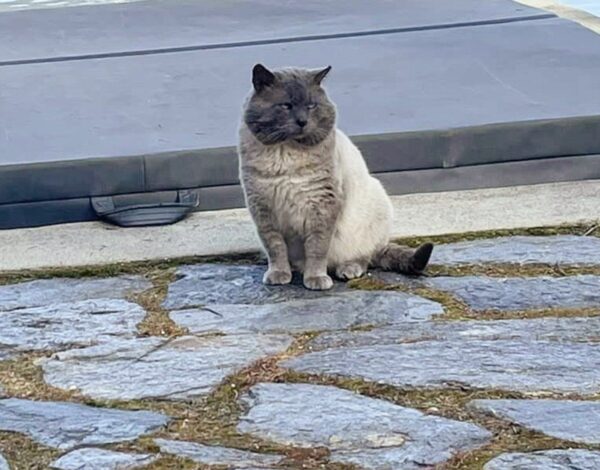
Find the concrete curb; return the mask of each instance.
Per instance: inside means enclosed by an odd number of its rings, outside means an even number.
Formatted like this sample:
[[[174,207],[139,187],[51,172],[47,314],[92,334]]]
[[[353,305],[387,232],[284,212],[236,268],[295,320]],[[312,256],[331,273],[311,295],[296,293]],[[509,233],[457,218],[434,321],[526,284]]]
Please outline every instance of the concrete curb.
[[[252,223],[246,210],[230,210],[211,212],[200,212],[177,224],[170,226],[124,229],[96,222],[59,225],[36,228],[0,231],[0,271],[8,271],[107,264],[197,256],[224,255],[256,251],[260,249]],[[432,235],[499,229],[522,228],[591,222],[600,219],[600,180],[547,184],[528,186],[420,194],[413,194],[393,197],[395,213],[394,237],[402,237]]]

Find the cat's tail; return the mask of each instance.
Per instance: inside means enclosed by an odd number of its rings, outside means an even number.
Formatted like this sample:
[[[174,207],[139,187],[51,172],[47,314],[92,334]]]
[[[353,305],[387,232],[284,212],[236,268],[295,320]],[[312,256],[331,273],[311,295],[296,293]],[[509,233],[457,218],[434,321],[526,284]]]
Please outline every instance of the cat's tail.
[[[390,243],[377,254],[372,262],[373,266],[384,270],[397,272],[407,274],[422,274],[428,263],[433,250],[433,244],[429,243],[425,243],[415,249],[410,248],[393,243]]]

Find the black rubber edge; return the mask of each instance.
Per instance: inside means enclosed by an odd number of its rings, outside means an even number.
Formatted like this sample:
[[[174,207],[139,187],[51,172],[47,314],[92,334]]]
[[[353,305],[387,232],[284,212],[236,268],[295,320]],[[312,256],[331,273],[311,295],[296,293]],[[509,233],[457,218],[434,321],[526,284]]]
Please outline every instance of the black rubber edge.
[[[380,173],[493,164],[505,162],[567,156],[600,154],[600,115],[579,117],[495,124],[452,129],[357,136],[352,139],[361,148],[372,172]],[[0,166],[0,204],[21,203],[40,201],[161,191],[185,188],[197,188],[234,185],[238,184],[238,163],[235,147],[169,152],[143,156],[131,156],[37,164]]]
[[[92,205],[90,197],[80,198],[10,204],[0,204],[0,229],[7,229],[33,227],[65,223],[100,220]],[[237,185],[208,188],[195,188],[189,189],[197,194],[199,203],[195,210],[204,211],[239,208],[244,206],[244,199],[241,187]],[[143,204],[149,201],[156,203],[172,201],[177,196],[177,191],[162,191],[156,192],[120,195],[113,197],[118,205]]]
[[[600,179],[600,154],[593,155],[570,156],[518,161],[440,169],[429,169],[375,174],[390,194],[395,195],[432,192],[504,187],[560,182],[590,180]],[[440,208],[440,210],[447,210],[450,208]]]
[[[600,179],[600,154],[591,155],[544,158],[525,161],[517,161],[443,169],[439,168],[381,173],[374,175],[381,180],[390,194],[397,195],[404,194],[498,187],[506,187],[529,184]],[[27,227],[73,222],[97,220],[97,216],[91,207],[90,198],[79,198],[68,200],[44,201],[32,203],[0,205],[0,229]],[[199,203],[197,210],[203,211],[244,207],[243,194],[240,185],[230,185],[192,189],[198,193]],[[118,196],[123,202],[132,201],[146,201],[149,197],[166,200],[171,199],[176,191]]]
[[[143,192],[146,191],[143,156],[101,158],[0,166],[0,203],[34,202],[46,200],[69,199],[81,197]]]

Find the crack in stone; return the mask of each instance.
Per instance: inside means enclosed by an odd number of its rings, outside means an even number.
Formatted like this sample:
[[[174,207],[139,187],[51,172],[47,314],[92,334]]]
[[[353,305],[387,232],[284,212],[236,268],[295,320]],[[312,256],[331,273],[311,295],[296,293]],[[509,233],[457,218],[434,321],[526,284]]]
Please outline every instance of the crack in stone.
[[[218,317],[223,318],[223,314],[220,313],[213,309],[209,308],[205,306],[198,309],[202,310],[207,311],[214,314],[214,315]]]

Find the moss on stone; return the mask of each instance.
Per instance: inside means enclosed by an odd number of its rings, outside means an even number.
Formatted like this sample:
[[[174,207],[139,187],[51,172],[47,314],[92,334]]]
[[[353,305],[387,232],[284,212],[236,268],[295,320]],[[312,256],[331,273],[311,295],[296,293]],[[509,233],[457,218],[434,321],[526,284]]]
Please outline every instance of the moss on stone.
[[[439,469],[456,470],[481,470],[484,464],[494,457],[505,452],[528,452],[537,450],[577,448],[600,450],[600,445],[589,445],[563,441],[486,414],[465,406],[473,399],[525,399],[535,397],[540,398],[541,394],[530,394],[490,389],[474,389],[458,383],[441,389],[403,388],[369,382],[359,378],[316,375],[287,371],[282,376],[283,381],[290,383],[308,383],[335,386],[366,396],[386,400],[398,405],[417,409],[425,413],[450,419],[474,423],[492,432],[493,436],[489,443],[475,450],[457,455],[449,461],[441,465]],[[588,396],[584,397],[575,394],[557,394],[547,393],[542,396],[548,398],[580,400],[597,398]]]
[[[305,351],[308,342],[316,336],[316,331],[295,336],[296,340],[287,351],[279,355],[260,360],[228,378],[208,396],[186,402],[156,400],[108,401],[93,401],[96,406],[135,410],[142,409],[165,413],[173,418],[166,428],[153,434],[152,438],[144,437],[132,442],[110,446],[116,450],[124,450],[144,452],[157,452],[156,446],[151,439],[158,437],[168,439],[175,439],[212,445],[218,445],[256,452],[281,454],[285,456],[284,467],[289,468],[347,470],[354,470],[354,466],[330,463],[328,459],[329,451],[324,448],[301,448],[283,445],[268,441],[246,434],[241,434],[236,430],[240,415],[245,411],[237,398],[255,384],[263,382],[284,382],[283,377],[287,372],[276,365],[279,361],[293,356]],[[158,470],[180,468],[205,468],[181,459],[165,457],[147,468]],[[181,463],[184,467],[175,467]]]
[[[600,224],[595,223],[589,224],[571,224],[555,226],[512,229],[507,229],[467,232],[455,234],[449,234],[432,236],[410,237],[397,238],[394,241],[401,244],[414,247],[426,242],[437,244],[451,243],[481,239],[487,239],[508,236],[524,235],[537,236],[564,235],[579,235],[600,236]]]
[[[48,385],[44,382],[42,369],[34,363],[36,360],[42,357],[48,357],[52,353],[46,352],[36,352],[32,353],[22,354],[9,360],[0,361],[0,385],[4,388],[5,392],[8,396],[25,399],[48,400],[55,400],[60,401],[65,400],[81,402],[86,400],[75,393],[62,390]]]
[[[186,329],[178,326],[170,317],[167,310],[162,307],[162,303],[167,295],[168,288],[171,282],[175,280],[175,268],[168,268],[166,269],[156,269],[144,275],[153,283],[151,288],[138,294],[133,295],[129,300],[134,301],[144,308],[146,312],[146,316],[143,321],[138,324],[138,330],[141,336],[160,336],[173,337],[180,336],[186,333]]]
[[[468,319],[471,313],[472,313],[468,306],[453,295],[444,291],[426,288],[417,288],[411,290],[412,293],[422,297],[439,303],[443,306],[444,314],[436,316],[434,319]]]
[[[450,320],[499,320],[522,319],[547,318],[586,317],[591,317],[600,316],[600,308],[548,308],[544,309],[537,309],[513,311],[488,310],[480,311],[469,311],[461,313],[449,312],[446,315],[437,317]]]
[[[561,277],[579,275],[600,275],[600,266],[576,266],[544,264],[528,264],[492,263],[484,263],[480,264],[476,264],[449,266],[441,265],[430,265],[427,270],[427,275],[436,277],[445,276],[457,277],[464,276],[512,277],[536,277],[540,276]]]
[[[84,266],[76,267],[60,267],[35,270],[7,271],[0,273],[0,285],[10,284],[40,279],[47,279],[60,277],[67,278],[87,278],[110,277],[122,275],[147,275],[153,272],[171,269],[183,265],[203,263],[246,264],[263,264],[264,260],[261,254],[254,252],[233,255],[213,256],[201,256],[183,257],[164,260],[157,260]]]

